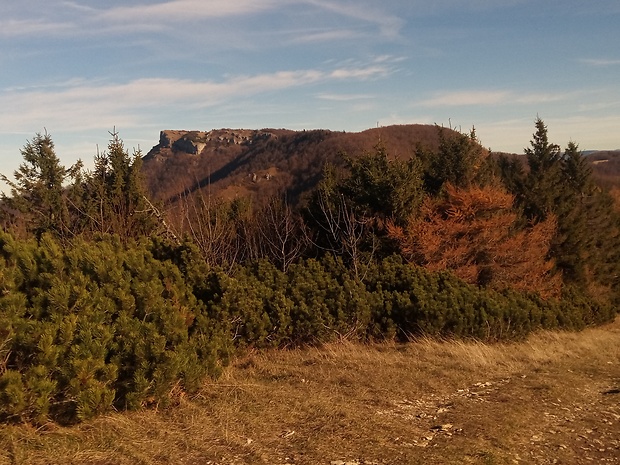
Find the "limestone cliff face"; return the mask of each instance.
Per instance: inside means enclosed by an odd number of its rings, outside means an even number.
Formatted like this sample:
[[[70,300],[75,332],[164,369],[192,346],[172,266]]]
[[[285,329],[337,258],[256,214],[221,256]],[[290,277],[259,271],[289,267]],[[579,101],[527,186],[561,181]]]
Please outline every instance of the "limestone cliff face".
[[[206,133],[197,131],[164,130],[160,132],[160,136],[159,145],[155,147],[161,150],[162,149],[170,149],[173,151],[183,152],[193,154],[199,154],[206,145],[201,141]]]
[[[171,148],[172,144],[189,132],[187,131],[163,130],[160,133],[159,146],[162,148]]]
[[[166,130],[161,130],[160,135],[159,144],[152,149],[147,156],[154,156],[164,149],[168,149],[172,152],[179,152],[198,155],[208,146],[250,145],[259,140],[263,140],[278,137],[271,132],[262,130],[232,129],[218,129],[220,130],[204,131]]]

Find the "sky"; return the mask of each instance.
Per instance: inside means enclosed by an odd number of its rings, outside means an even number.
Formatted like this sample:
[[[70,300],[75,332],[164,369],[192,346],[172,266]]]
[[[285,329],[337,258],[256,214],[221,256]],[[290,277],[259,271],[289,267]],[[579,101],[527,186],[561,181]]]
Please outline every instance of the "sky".
[[[379,126],[416,123],[450,126],[467,132],[474,126],[482,145],[496,151],[522,153],[532,137],[537,116],[547,123],[550,140],[564,147],[572,140],[583,150],[620,149],[620,2],[616,0],[357,0],[79,0],[1,0],[0,5],[0,172],[10,177],[22,161],[21,148],[38,133],[50,133],[58,156],[67,167],[81,158],[88,168],[98,150],[103,151],[115,129],[129,150],[140,149],[145,153],[158,142],[160,129],[208,130],[222,128],[248,128],[324,129],[356,132]]]

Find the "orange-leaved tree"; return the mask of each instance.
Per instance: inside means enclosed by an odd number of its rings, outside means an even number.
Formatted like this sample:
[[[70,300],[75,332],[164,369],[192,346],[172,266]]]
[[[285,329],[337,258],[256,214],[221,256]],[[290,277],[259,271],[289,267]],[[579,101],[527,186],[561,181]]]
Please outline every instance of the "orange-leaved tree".
[[[404,257],[409,261],[433,270],[449,270],[467,282],[500,290],[506,288],[536,292],[545,297],[559,296],[562,277],[553,273],[554,263],[548,258],[550,244],[558,223],[552,215],[543,221],[523,227],[513,207],[514,197],[501,188],[492,186],[460,188],[447,184],[442,198],[426,198],[419,216],[411,217],[404,228],[392,223],[388,226],[389,236],[397,242]]]

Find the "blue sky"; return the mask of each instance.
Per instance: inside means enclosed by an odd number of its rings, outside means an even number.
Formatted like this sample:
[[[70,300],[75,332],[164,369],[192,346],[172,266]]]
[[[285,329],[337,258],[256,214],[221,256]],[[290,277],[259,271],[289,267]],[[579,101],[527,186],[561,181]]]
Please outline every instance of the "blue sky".
[[[145,152],[157,143],[160,129],[276,128],[360,131],[381,124],[435,123],[469,130],[474,124],[483,145],[498,151],[522,152],[529,143],[537,114],[548,124],[551,141],[564,146],[572,139],[583,149],[620,149],[620,2],[616,0],[331,0],[119,0],[97,1],[21,0],[1,2],[0,11],[0,172],[10,175],[21,162],[20,148],[37,133],[47,130],[55,141],[57,154],[67,166],[80,157],[89,165],[98,147],[104,149],[114,126],[129,149],[139,147]]]

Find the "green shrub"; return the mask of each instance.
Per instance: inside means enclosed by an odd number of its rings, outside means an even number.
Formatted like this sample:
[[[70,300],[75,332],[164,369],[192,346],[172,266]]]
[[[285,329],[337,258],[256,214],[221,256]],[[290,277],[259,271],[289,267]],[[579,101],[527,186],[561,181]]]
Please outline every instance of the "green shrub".
[[[170,261],[155,260],[145,243],[126,248],[114,237],[103,237],[93,243],[77,240],[64,251],[47,235],[39,243],[15,241],[4,233],[0,239],[2,255],[0,270],[3,291],[0,297],[0,337],[7,341],[8,358],[0,382],[6,387],[4,397],[0,398],[0,416],[4,419],[27,419],[42,423],[49,417],[64,422],[86,419],[113,408],[137,408],[151,404],[166,404],[171,400],[170,393],[179,386],[186,390],[196,390],[205,376],[216,375],[227,354],[226,340],[218,325],[211,322],[202,303],[198,301],[176,266]]]
[[[413,336],[430,335],[465,337],[493,340],[521,338],[537,328],[577,329],[611,319],[613,309],[589,300],[576,289],[566,289],[563,300],[543,300],[539,296],[506,291],[501,293],[467,284],[447,272],[436,273],[404,263],[400,257],[392,256],[370,265],[362,281],[339,260],[326,256],[319,260],[307,259],[291,265],[285,273],[266,260],[236,267],[231,274],[207,268],[190,245],[171,246],[155,240],[126,246],[116,237],[105,236],[89,241],[77,239],[64,250],[50,236],[42,235],[39,242],[15,240],[4,232],[0,235],[0,420],[44,422],[51,418],[61,422],[79,421],[110,410],[169,404],[173,392],[198,390],[206,376],[216,376],[235,347],[281,347],[320,343],[342,338],[358,340],[381,339],[406,340]]]
[[[522,294],[511,291],[501,293],[467,284],[448,272],[431,272],[423,268],[404,264],[399,256],[387,258],[375,266],[365,281],[368,291],[372,294],[380,294],[382,305],[374,317],[374,334],[379,329],[381,333],[403,339],[420,334],[480,338],[489,340],[519,338],[536,329],[582,329],[585,325],[607,321],[614,315],[611,310],[574,293],[568,294],[561,300],[544,300],[535,294]]]
[[[327,258],[324,262],[310,259],[290,266],[286,273],[264,260],[236,269],[231,277],[218,270],[212,270],[197,289],[197,295],[205,302],[213,319],[224,322],[237,346],[273,347],[326,342],[341,337],[366,339],[372,313],[371,306],[373,299],[366,295],[366,289],[362,284],[354,280],[341,264]]]

